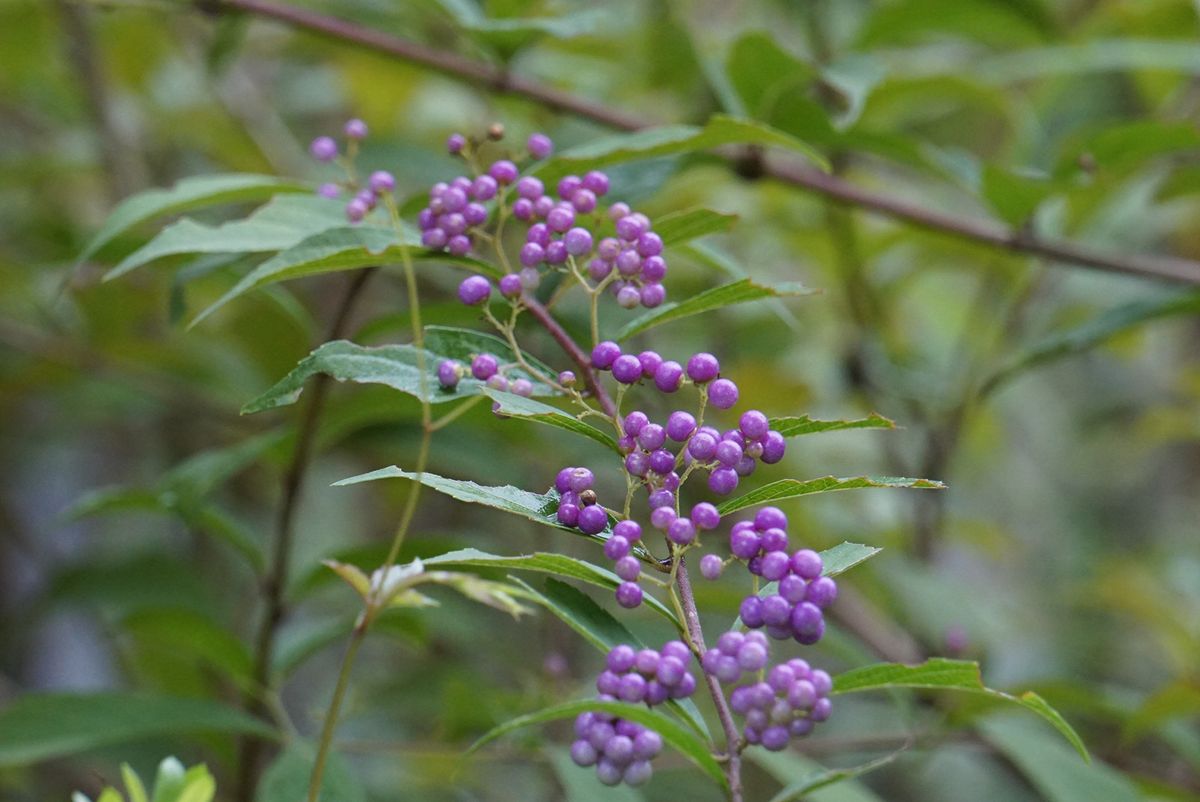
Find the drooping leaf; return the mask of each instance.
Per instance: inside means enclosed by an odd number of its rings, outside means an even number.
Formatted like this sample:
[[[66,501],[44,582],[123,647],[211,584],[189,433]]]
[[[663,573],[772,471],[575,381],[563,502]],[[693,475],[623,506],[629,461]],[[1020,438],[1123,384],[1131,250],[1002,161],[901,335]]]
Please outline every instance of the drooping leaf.
[[[104,280],[111,280],[158,259],[173,255],[209,253],[262,253],[285,250],[318,232],[331,228],[345,226],[343,204],[320,196],[304,194],[277,195],[245,219],[226,222],[215,226],[199,223],[189,218],[184,218],[166,227],[145,245],[125,258],[105,274]]]
[[[1028,369],[1062,357],[1084,352],[1121,333],[1153,320],[1170,316],[1200,313],[1200,291],[1192,290],[1162,297],[1131,302],[1112,308],[1077,327],[1051,335],[1031,346],[986,380],[981,389],[981,394],[990,393],[1012,378]]]
[[[258,719],[214,701],[118,692],[72,693],[30,694],[20,697],[0,713],[0,766],[17,766],[87,750],[142,739],[182,734],[207,733],[249,734],[267,738],[275,737],[275,731]]]
[[[298,740],[293,742],[275,758],[263,774],[256,791],[255,802],[295,802],[306,798],[316,752],[310,743]],[[329,754],[321,785],[320,798],[323,802],[365,802],[366,794],[357,773],[349,770],[335,750]]]
[[[169,189],[150,190],[130,197],[118,205],[80,256],[79,261],[84,261],[113,239],[141,223],[159,217],[219,204],[264,200],[278,193],[297,192],[312,192],[311,185],[269,176],[246,174],[217,174],[183,179]]]
[[[545,180],[555,180],[569,173],[586,171],[624,162],[676,154],[704,151],[730,144],[751,144],[780,147],[800,154],[819,166],[826,167],[824,157],[795,137],[761,123],[722,115],[714,115],[705,126],[672,125],[605,137],[563,152],[536,169],[537,174]]]
[[[1005,169],[990,164],[983,167],[981,193],[1003,221],[1015,226],[1021,226],[1028,222],[1041,203],[1058,188],[1045,176]]]
[[[785,787],[795,782],[817,777],[831,770],[822,764],[793,750],[786,750],[779,752],[770,752],[764,749],[748,749],[744,754],[745,760],[756,764]],[[812,802],[885,802],[873,792],[864,784],[852,778],[846,778],[832,786],[828,786],[811,796]]]
[[[820,292],[806,287],[797,282],[790,282],[774,284],[762,284],[746,278],[709,289],[681,301],[666,303],[632,320],[617,333],[616,339],[623,340],[661,324],[731,305],[768,298],[803,296]]]
[[[853,429],[873,428],[896,429],[896,422],[872,412],[866,418],[845,420],[827,420],[813,419],[806,415],[774,418],[770,418],[770,429],[778,432],[786,438],[815,433]]]
[[[738,221],[738,215],[720,212],[705,208],[692,208],[669,213],[657,218],[653,221],[654,232],[659,235],[666,247],[691,241],[706,235],[730,230]]]
[[[977,724],[983,736],[1017,767],[1041,793],[1048,802],[1074,802],[1078,800],[1104,800],[1108,802],[1135,802],[1146,798],[1122,773],[1101,762],[1081,762],[1066,746],[1030,721],[1010,716],[990,716]]]
[[[613,451],[618,451],[615,439],[607,433],[562,410],[532,399],[506,392],[498,391],[485,386],[482,391],[499,405],[496,411],[503,416],[527,419],[587,437]]]
[[[1078,735],[1062,716],[1036,693],[1028,692],[1016,696],[986,687],[983,683],[978,663],[971,661],[932,658],[919,665],[913,666],[894,663],[877,664],[847,671],[834,678],[833,694],[897,688],[943,689],[967,692],[1017,704],[1039,715],[1061,733],[1085,761],[1091,761],[1086,748]]]
[[[477,740],[469,749],[468,753],[476,751],[488,743],[511,732],[527,726],[570,717],[589,711],[598,711],[610,713],[654,729],[662,736],[664,742],[674,748],[705,772],[723,788],[728,786],[719,763],[713,758],[709,747],[688,729],[662,713],[642,706],[617,702],[604,702],[597,700],[581,700],[561,704],[515,718],[494,728]]]
[[[555,579],[548,578],[541,592],[519,579],[513,580],[525,590],[526,598],[541,605],[565,623],[601,652],[607,652],[618,644],[641,645],[640,641],[614,616],[577,588]]]
[[[769,802],[794,802],[818,790],[865,774],[892,763],[903,753],[904,748],[852,767],[839,769],[823,768],[810,771],[794,782],[790,783],[771,798]]]
[[[939,481],[901,477],[874,477],[868,476],[840,478],[830,476],[809,480],[782,479],[769,483],[744,495],[721,503],[717,508],[722,515],[769,502],[783,500],[812,494],[859,488],[892,488],[945,489],[945,485]]]

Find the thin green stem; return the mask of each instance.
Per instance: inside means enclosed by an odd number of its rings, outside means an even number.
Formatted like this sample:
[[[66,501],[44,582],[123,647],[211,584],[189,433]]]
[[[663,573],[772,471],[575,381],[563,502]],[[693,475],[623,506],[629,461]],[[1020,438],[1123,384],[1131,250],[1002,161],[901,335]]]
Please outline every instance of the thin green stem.
[[[321,736],[307,795],[307,802],[315,802],[319,799],[324,767],[327,761],[336,725],[357,654],[365,638],[368,629],[367,622],[364,617],[355,627],[340,669],[332,700],[325,717]]]

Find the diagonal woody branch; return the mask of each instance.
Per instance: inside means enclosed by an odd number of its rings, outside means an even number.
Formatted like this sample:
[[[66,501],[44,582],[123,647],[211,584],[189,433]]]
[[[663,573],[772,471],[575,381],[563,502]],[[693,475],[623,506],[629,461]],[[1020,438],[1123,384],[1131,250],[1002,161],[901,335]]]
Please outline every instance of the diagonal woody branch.
[[[870,190],[799,163],[769,160],[762,163],[762,174],[838,201],[923,228],[1013,252],[1037,256],[1050,261],[1140,277],[1200,285],[1200,261],[1164,255],[1114,253],[1066,241],[1045,238],[984,220],[967,218],[927,209],[899,198]],[[522,96],[548,108],[586,118],[612,128],[633,131],[647,126],[642,119],[631,114],[511,73],[498,66],[434,48],[338,18],[268,0],[195,0],[198,7],[210,13],[245,13],[281,22],[322,36],[352,43],[408,62],[422,65],[451,77],[483,84],[492,91]]]

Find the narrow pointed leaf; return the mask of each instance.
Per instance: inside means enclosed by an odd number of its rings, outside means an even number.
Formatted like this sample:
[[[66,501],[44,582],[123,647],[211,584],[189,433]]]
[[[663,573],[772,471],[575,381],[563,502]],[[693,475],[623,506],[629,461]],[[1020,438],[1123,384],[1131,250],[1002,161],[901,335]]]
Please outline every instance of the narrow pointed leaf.
[[[684,243],[710,234],[728,231],[738,222],[738,215],[720,212],[705,208],[692,208],[669,213],[653,220],[653,229],[661,238],[664,244],[670,246]]]
[[[932,658],[921,664],[914,666],[892,663],[877,664],[847,671],[834,678],[833,694],[897,688],[941,689],[963,691],[1017,704],[1040,716],[1063,735],[1085,761],[1090,761],[1089,753],[1079,736],[1060,714],[1036,693],[1026,692],[1018,696],[989,688],[984,685],[978,664],[972,661]]]
[[[120,768],[124,785],[130,802],[150,802],[145,787],[140,778],[137,774],[128,764],[122,763]]]
[[[617,444],[612,436],[564,411],[535,400],[510,393],[498,391],[485,386],[482,391],[499,405],[496,411],[504,416],[527,419],[587,437],[613,451],[617,452]]]
[[[1048,802],[1076,802],[1080,800],[1103,800],[1107,802],[1136,802],[1154,797],[1143,795],[1128,777],[1103,762],[1083,763],[1069,749],[1031,721],[1007,715],[989,717],[977,724],[981,734],[1019,769],[1040,792],[1040,796]]]
[[[865,418],[848,420],[825,420],[813,419],[806,415],[774,418],[770,419],[770,429],[778,432],[785,437],[791,437],[815,433],[853,429],[873,428],[896,429],[895,422],[873,412]]]
[[[860,776],[885,766],[896,760],[906,750],[902,748],[884,756],[852,767],[840,769],[817,769],[784,788],[771,798],[769,802],[794,802],[822,788]]]
[[[813,494],[859,488],[890,488],[945,489],[945,485],[938,481],[901,477],[872,477],[868,476],[844,478],[829,477],[808,480],[784,479],[769,483],[742,496],[724,502],[718,506],[720,513],[724,515],[761,504]]]
[[[84,261],[109,242],[139,224],[155,218],[219,204],[262,200],[282,192],[312,192],[311,185],[270,176],[247,174],[219,174],[185,178],[169,189],[154,189],[131,196],[119,204],[80,256],[79,261]]]
[[[666,303],[632,320],[617,333],[616,339],[623,340],[662,324],[735,304],[770,298],[803,296],[814,294],[819,291],[808,288],[797,282],[789,282],[774,284],[761,284],[748,277],[734,282],[706,290],[682,301]]]
[[[488,743],[520,728],[555,720],[573,717],[588,711],[599,711],[611,713],[651,728],[658,732],[665,742],[703,770],[723,788],[728,787],[720,765],[713,757],[708,746],[689,730],[664,714],[643,706],[617,702],[604,702],[597,700],[581,700],[557,705],[513,719],[494,728],[477,740],[468,750],[468,754],[476,751]]]

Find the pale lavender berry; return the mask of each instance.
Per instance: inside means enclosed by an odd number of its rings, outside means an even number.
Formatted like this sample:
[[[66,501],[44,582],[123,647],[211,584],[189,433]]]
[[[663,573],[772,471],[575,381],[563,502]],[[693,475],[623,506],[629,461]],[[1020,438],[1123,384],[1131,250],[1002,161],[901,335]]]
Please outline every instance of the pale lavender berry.
[[[645,648],[638,651],[635,661],[635,668],[640,672],[647,675],[653,675],[657,668],[658,663],[661,658],[660,653],[653,649]]]
[[[522,286],[526,290],[533,290],[537,288],[540,282],[540,275],[535,267],[523,267],[518,273]]]
[[[831,692],[833,685],[831,676],[823,670],[819,669],[813,669],[810,674],[810,679],[818,696],[823,697]]]
[[[544,248],[549,245],[552,240],[550,231],[545,223],[536,223],[529,228],[526,234],[526,239],[528,243],[534,243]]]
[[[693,506],[691,510],[690,517],[698,528],[702,530],[709,530],[716,529],[720,523],[720,515],[716,507],[710,503],[706,502],[700,502]]]
[[[549,228],[553,231],[561,233],[565,232],[573,226],[575,216],[573,211],[569,208],[562,206],[555,206],[546,217],[546,221]]]
[[[814,704],[810,716],[811,720],[815,722],[822,722],[828,720],[832,709],[832,701],[827,698],[820,698]]]
[[[610,368],[622,354],[619,345],[612,341],[602,341],[595,346],[592,352],[591,358],[592,364],[595,368],[602,370],[606,370]]]
[[[471,185],[470,194],[476,199],[482,201],[486,201],[495,197],[498,191],[498,182],[490,175],[484,174],[475,178]]]
[[[756,529],[763,531],[772,528],[776,528],[786,530],[788,525],[788,521],[786,516],[783,511],[776,507],[764,507],[757,512],[753,522]]]
[[[531,176],[524,176],[516,183],[516,190],[519,197],[526,198],[534,202],[544,194],[544,187],[541,181],[535,177]]]
[[[457,188],[464,192],[469,193],[473,185],[473,181],[465,176],[457,176],[450,182],[449,186]]]
[[[803,679],[798,679],[787,689],[787,702],[793,708],[799,710],[806,710],[812,707],[817,698],[817,694],[813,685],[810,681]]]
[[[647,760],[635,760],[629,764],[623,773],[622,778],[625,783],[632,787],[638,787],[643,785],[650,780],[653,774],[653,769],[651,763]]]
[[[640,565],[638,559],[630,554],[617,559],[614,566],[614,570],[618,577],[626,581],[634,581],[640,576]]]
[[[717,495],[727,495],[733,491],[737,487],[739,479],[738,474],[732,468],[722,467],[713,471],[709,476],[707,484],[710,490]]]
[[[649,470],[649,462],[648,457],[643,451],[633,451],[625,457],[624,464],[627,472],[633,476],[644,477]]]
[[[585,534],[596,534],[604,530],[608,522],[607,514],[603,508],[598,504],[594,504],[580,509],[577,525]]]
[[[471,366],[471,373],[478,380],[485,381],[497,373],[499,366],[498,360],[494,355],[485,353],[476,355],[472,361]]]
[[[591,191],[585,188],[580,188],[573,193],[570,201],[573,208],[580,214],[588,214],[595,210],[597,203],[596,195]]]
[[[764,645],[755,641],[747,641],[740,648],[736,656],[740,668],[745,671],[756,672],[765,667],[768,657],[768,651]]]
[[[628,702],[643,702],[646,690],[646,679],[638,673],[630,673],[623,676],[620,681],[620,686],[617,694],[618,698]],[[611,746],[613,741],[624,736],[616,736],[608,742]],[[629,755],[632,751],[632,743],[629,742]],[[606,747],[606,756],[608,751]]]
[[[469,199],[466,192],[459,187],[451,186],[442,194],[442,202],[446,210],[451,213],[463,211],[467,206]]]
[[[688,361],[686,370],[688,378],[697,383],[706,383],[718,377],[720,367],[717,358],[708,352],[701,352],[692,356]]]
[[[627,242],[636,242],[641,235],[645,232],[645,228],[641,221],[631,214],[620,218],[616,223],[616,230],[619,238]]]
[[[533,211],[534,215],[540,218],[544,218],[557,206],[550,195],[545,195],[533,202]]]
[[[575,741],[572,745],[570,751],[570,755],[573,762],[580,767],[589,767],[593,765],[597,762],[599,755],[598,751],[587,741],[581,739]]]
[[[494,374],[486,380],[487,387],[497,390],[507,392],[509,389],[509,383],[506,377],[499,374]],[[498,407],[494,406],[493,411],[498,411]]]
[[[310,145],[310,154],[317,160],[323,162],[329,162],[334,160],[338,154],[338,150],[336,142],[331,138],[327,136],[322,136],[314,139]]]
[[[638,441],[641,446],[649,450],[653,450],[662,447],[665,442],[666,436],[665,430],[661,425],[654,423],[647,423],[639,432],[637,436]]]
[[[761,412],[757,410],[749,410],[741,415],[739,421],[739,429],[747,438],[757,440],[763,437],[767,434],[769,427],[769,422],[766,416]]]
[[[466,145],[466,139],[461,133],[453,133],[446,139],[446,148],[448,152],[453,155],[460,153]]]
[[[605,670],[598,675],[595,684],[598,692],[602,694],[613,695],[615,696],[619,690],[620,686],[621,675],[617,672],[610,670]]]
[[[679,684],[687,670],[685,663],[675,656],[662,655],[656,670],[656,677],[659,683],[670,688]]]
[[[641,260],[637,253],[631,250],[625,250],[620,253],[616,260],[617,271],[623,276],[630,277],[635,275],[639,272],[641,265]]]
[[[464,256],[470,251],[471,245],[471,241],[466,235],[458,235],[450,238],[447,244],[447,249],[451,255],[458,256]]]
[[[638,358],[642,366],[643,376],[649,379],[653,378],[658,368],[663,361],[660,355],[653,351],[648,350],[640,353]]]
[[[623,428],[625,433],[632,436],[636,436],[649,422],[649,420],[645,413],[635,409],[626,415],[623,422]],[[593,355],[593,363],[596,358]]]
[[[654,381],[657,388],[664,393],[672,393],[678,390],[681,385],[683,377],[683,368],[677,361],[664,361],[655,372]]]
[[[457,213],[447,213],[439,217],[439,226],[451,237],[459,235],[465,232],[467,225],[464,215]]]
[[[648,231],[640,236],[637,241],[636,249],[639,254],[644,257],[656,256],[662,253],[663,245],[662,239],[656,233]]]
[[[692,657],[691,651],[686,644],[678,640],[673,640],[666,642],[660,651],[663,657],[674,657],[678,659],[686,665],[689,664]]]
[[[458,365],[455,361],[446,359],[439,362],[437,369],[437,375],[439,383],[444,389],[452,389],[456,387],[459,381],[460,377]]]
[[[565,200],[570,200],[575,191],[582,186],[582,181],[578,176],[572,175],[568,175],[560,180],[557,186],[557,190],[559,197]]]
[[[586,229],[579,227],[569,229],[564,236],[563,241],[568,253],[574,256],[581,256],[587,253],[592,249],[593,241],[591,233]]]
[[[526,221],[533,219],[535,212],[534,204],[527,199],[522,198],[515,201],[512,208],[513,216],[519,220]]]
[[[526,144],[528,151],[533,158],[540,160],[549,157],[553,151],[553,142],[548,136],[542,133],[534,133],[529,136]]]
[[[741,447],[735,442],[728,440],[721,440],[717,445],[715,451],[716,460],[726,467],[733,467],[741,459],[743,455]]]
[[[680,410],[671,413],[668,419],[666,428],[667,436],[675,442],[682,442],[688,439],[696,429],[696,421],[693,415],[685,411]]]
[[[608,669],[619,674],[624,673],[632,669],[636,655],[636,651],[630,646],[625,644],[619,644],[612,649],[607,656],[606,663]]]
[[[679,517],[668,526],[667,533],[667,537],[673,542],[679,545],[688,545],[694,541],[696,536],[696,530],[694,525],[690,519],[683,517]]]
[[[488,215],[486,207],[479,203],[471,202],[466,207],[462,213],[466,223],[470,226],[479,226],[486,222]]]
[[[739,615],[743,623],[748,627],[755,628],[762,627],[764,623],[762,612],[762,600],[756,596],[748,596],[742,602],[739,608]]]
[[[692,436],[687,446],[689,454],[698,461],[706,462],[712,459],[716,453],[717,441],[709,434],[705,432],[698,432]]]
[[[624,770],[611,761],[602,756],[596,763],[596,774],[601,783],[607,786],[615,786],[619,784],[623,776]]]
[[[786,448],[786,441],[782,434],[776,431],[769,431],[766,436],[763,442],[761,461],[766,464],[772,464],[777,463],[783,458]]]
[[[730,542],[731,550],[735,556],[741,559],[750,559],[757,555],[761,547],[759,535],[750,528],[734,528],[730,535]]]
[[[498,183],[503,185],[511,183],[517,179],[519,172],[515,164],[508,160],[500,160],[493,163],[490,167],[488,172]]]
[[[724,567],[722,559],[717,554],[707,554],[700,560],[700,572],[703,577],[710,580],[717,580],[721,575]]]
[[[709,386],[708,397],[711,404],[715,407],[721,409],[729,409],[737,403],[739,392],[735,383],[731,380],[722,378],[715,381]]]
[[[655,308],[662,304],[666,296],[666,291],[663,285],[655,283],[649,283],[642,286],[639,293],[639,298],[642,305],[647,308]]]
[[[345,206],[345,213],[348,220],[352,223],[357,223],[362,221],[369,211],[369,207],[366,202],[358,198],[354,198]]]
[[[832,578],[823,576],[812,581],[807,590],[806,599],[822,609],[826,608],[837,599],[837,584]]]
[[[623,202],[619,202],[611,205],[608,211],[609,218],[615,222],[629,215],[631,210],[629,206]]]
[[[546,247],[546,253],[545,258],[547,263],[554,265],[564,264],[567,261],[568,255],[565,244],[561,240],[550,242]]]
[[[667,266],[665,260],[660,256],[655,255],[644,258],[641,265],[643,278],[648,282],[659,283],[665,278],[667,271]]]
[[[582,178],[582,186],[599,196],[605,195],[609,190],[610,184],[608,176],[604,173],[600,171],[590,171]]]
[[[392,192],[395,188],[395,179],[393,175],[386,171],[376,171],[371,174],[368,181],[368,185],[371,191],[380,195]]]
[[[545,256],[544,248],[536,242],[527,242],[521,249],[519,255],[519,260],[522,265],[526,267],[535,267],[543,261]]]
[[[664,506],[652,509],[650,518],[652,526],[661,531],[665,531],[676,518],[678,516],[672,506]]]
[[[504,297],[514,298],[520,295],[522,288],[519,276],[515,274],[507,274],[499,280],[499,290]]]
[[[510,391],[516,395],[528,398],[532,396],[534,388],[532,383],[528,379],[522,378],[517,378],[511,382]]]
[[[641,301],[641,294],[639,289],[633,285],[627,285],[620,288],[617,293],[617,301],[618,305],[625,309],[632,309],[639,305]]]
[[[786,575],[790,567],[790,558],[785,552],[777,551],[766,552],[763,558],[761,566],[762,576],[770,581],[778,581]]]
[[[617,523],[614,527],[613,531],[614,535],[619,535],[625,538],[631,543],[640,539],[642,532],[640,525],[636,522],[631,520],[624,520]]]
[[[621,252],[619,243],[615,238],[607,237],[600,241],[597,247],[597,255],[601,258],[607,261],[615,261]]]
[[[573,371],[565,370],[559,373],[557,377],[557,383],[565,387],[569,387],[574,385],[576,381],[576,376]]]
[[[659,475],[663,475],[671,472],[675,465],[675,455],[665,449],[656,449],[649,455],[649,466],[651,471]]]
[[[330,199],[335,199],[339,197],[342,189],[335,183],[324,183],[318,188],[317,193],[319,196]]]
[[[697,686],[696,678],[690,673],[686,673],[683,677],[678,685],[671,689],[670,694],[671,698],[677,699],[690,697],[695,691]]]

